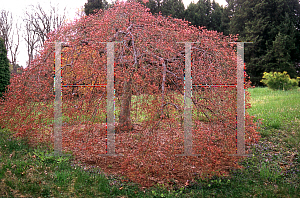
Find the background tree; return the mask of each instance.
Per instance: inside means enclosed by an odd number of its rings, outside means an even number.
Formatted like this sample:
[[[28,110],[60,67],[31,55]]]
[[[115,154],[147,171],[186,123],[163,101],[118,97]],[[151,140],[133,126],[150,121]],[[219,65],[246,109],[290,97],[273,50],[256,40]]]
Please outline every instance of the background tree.
[[[174,18],[182,19],[184,18],[184,14],[185,8],[183,3],[182,0],[163,0],[159,11],[165,16],[172,16]]]
[[[9,61],[7,57],[7,51],[5,45],[4,38],[3,40],[0,36],[0,97],[2,97],[2,95],[7,89],[7,85],[9,85],[10,81],[10,74],[9,65]]]
[[[17,57],[19,49],[19,37],[20,27],[18,23],[19,22],[14,22],[12,15],[9,11],[2,10],[0,14],[0,35],[4,40],[5,45],[7,50],[10,55],[10,61],[13,67],[12,73],[17,75],[17,66],[16,61],[17,63]]]
[[[50,5],[50,10],[45,10],[39,3],[35,6],[31,6],[31,9],[26,10],[25,15],[23,19],[25,25],[25,29],[24,38],[26,42],[27,47],[28,59],[28,67],[35,54],[33,53],[36,52],[43,46],[45,41],[49,38],[49,33],[60,28],[65,24],[66,16],[65,14],[66,8],[63,9],[64,13],[59,15],[59,11],[58,7]]]
[[[224,8],[218,4],[215,0],[213,0],[211,4],[210,21],[210,23],[208,27],[209,30],[215,30],[219,32],[223,32],[225,34],[224,32],[227,31],[223,28],[225,27],[223,24],[223,16]]]
[[[34,56],[36,53],[40,39],[38,34],[35,30],[34,32],[34,27],[32,21],[35,19],[33,19],[25,21],[25,31],[23,35],[23,37],[26,43],[27,49],[28,59],[27,63],[27,67],[30,67],[30,64],[34,57]],[[31,17],[33,17],[32,15]]]
[[[9,41],[9,46],[8,48],[10,53],[11,61],[10,61],[13,67],[13,74],[17,74],[18,73],[17,70],[18,70],[17,57],[19,53],[20,36],[19,33],[21,30],[21,28],[18,23],[14,24],[16,25],[14,29],[11,37]]]
[[[261,85],[260,81],[264,71],[265,72],[276,71],[280,72],[287,71],[289,75],[294,79],[297,75],[296,66],[299,62],[299,48],[300,50],[299,39],[300,31],[299,27],[300,5],[298,0],[256,0],[252,1],[248,0],[244,1],[236,0],[229,0],[227,1],[232,12],[232,17],[230,23],[230,34],[239,34],[239,41],[251,41],[255,43],[247,45],[245,53],[245,60],[247,64],[247,71],[249,74],[254,85]]]
[[[4,41],[6,49],[8,49],[9,45],[9,39],[12,31],[13,21],[12,15],[7,11],[5,10],[1,10],[0,21],[0,34],[2,38]]]
[[[108,3],[106,0],[88,0],[87,4],[86,2],[84,6],[84,11],[86,15],[94,14],[95,13],[100,9],[107,9],[109,4]]]
[[[203,26],[208,27],[210,23],[210,22],[211,2],[209,1],[211,0],[200,0],[196,3],[191,2],[187,8],[186,12],[185,19],[191,22],[191,24],[196,26],[197,27],[201,26],[202,28]]]
[[[184,19],[184,14],[185,8],[183,3],[182,0],[150,0],[145,3],[144,2],[143,0],[139,0],[137,1],[149,8],[151,13],[154,14],[158,14],[160,11],[163,16],[172,16],[173,18]]]
[[[224,8],[217,3],[217,2],[209,0],[198,0],[198,2],[196,3],[191,2],[185,11],[185,13],[184,18],[192,23],[190,24],[192,25],[199,26],[203,27],[204,26],[209,30],[215,30],[219,32],[225,32],[227,36],[228,34],[227,27],[225,23],[226,21],[226,16],[223,16]]]
[[[196,3],[192,2],[191,1],[186,10],[182,1],[183,0],[150,0],[145,3],[141,0],[137,1],[149,8],[152,14],[158,14],[160,11],[163,16],[170,16],[170,15],[174,18],[183,19],[187,20],[197,27],[201,26],[201,27],[205,26],[209,30],[215,30],[219,32],[224,32],[225,35],[229,35],[229,24],[230,20],[228,16],[224,11],[224,8],[214,1],[208,0],[200,0]]]
[[[161,7],[163,0],[150,0],[147,2],[146,3],[142,0],[138,0],[138,2],[144,5],[148,8],[149,8],[151,13],[154,14],[161,12]]]
[[[230,6],[227,4],[228,5],[223,8],[223,10],[221,19],[222,21],[221,26],[222,32],[223,30],[224,35],[229,35],[230,33],[230,21],[232,17],[232,11],[230,10]]]

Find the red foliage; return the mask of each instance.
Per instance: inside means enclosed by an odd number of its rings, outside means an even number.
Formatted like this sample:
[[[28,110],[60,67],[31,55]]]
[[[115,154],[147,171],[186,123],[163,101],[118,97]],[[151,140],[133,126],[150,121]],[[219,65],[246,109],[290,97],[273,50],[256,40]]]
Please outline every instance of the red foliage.
[[[199,42],[192,45],[192,70],[193,84],[236,84],[236,53],[231,42],[236,41],[236,37],[227,37],[214,31],[189,26],[188,22],[159,15],[154,16],[143,6],[135,2],[122,2],[107,10],[78,20],[52,33],[40,54],[22,74],[13,78],[0,108],[0,124],[16,132],[15,136],[30,137],[32,143],[53,141],[53,108],[54,94],[53,90],[54,42],[58,40],[67,42],[68,46],[62,50],[62,74],[63,84],[106,84],[106,44],[101,42],[122,41],[115,45],[115,79],[116,99],[121,98],[125,79],[133,78],[132,95],[148,97],[148,101],[136,101],[131,105],[134,130],[130,132],[116,135],[116,153],[123,153],[125,157],[113,158],[96,156],[105,153],[105,128],[101,125],[106,119],[100,116],[106,114],[105,87],[63,87],[63,145],[65,150],[72,150],[79,158],[94,162],[109,172],[108,163],[117,164],[119,172],[146,186],[173,178],[183,182],[196,176],[219,174],[228,174],[229,169],[238,167],[238,157],[231,157],[227,154],[234,154],[236,147],[235,137],[236,127],[236,89],[227,87],[207,88],[193,87],[193,109],[203,113],[193,117],[194,152],[202,157],[179,157],[174,154],[183,153],[183,105],[185,52],[184,45],[176,42]],[[246,112],[246,132],[245,137],[247,146],[260,139],[252,119]],[[167,69],[164,92],[162,92],[163,70],[164,63]],[[246,90],[246,109],[250,108],[250,95]],[[138,107],[147,118],[139,121]],[[164,106],[164,113],[161,118],[162,103]],[[250,82],[246,81],[246,88],[250,88]]]

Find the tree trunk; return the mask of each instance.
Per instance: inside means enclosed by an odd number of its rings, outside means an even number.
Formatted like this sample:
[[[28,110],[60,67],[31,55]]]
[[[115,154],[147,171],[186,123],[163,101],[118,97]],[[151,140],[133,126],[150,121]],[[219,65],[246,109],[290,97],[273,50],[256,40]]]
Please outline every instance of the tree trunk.
[[[12,65],[13,65],[13,74],[17,74],[17,66],[14,62]]]
[[[130,81],[125,81],[124,84],[123,91],[121,99],[121,106],[119,120],[118,131],[122,132],[131,131],[133,127],[130,116],[131,106],[131,102],[132,92],[131,87],[132,85],[132,81],[131,76],[129,80]]]

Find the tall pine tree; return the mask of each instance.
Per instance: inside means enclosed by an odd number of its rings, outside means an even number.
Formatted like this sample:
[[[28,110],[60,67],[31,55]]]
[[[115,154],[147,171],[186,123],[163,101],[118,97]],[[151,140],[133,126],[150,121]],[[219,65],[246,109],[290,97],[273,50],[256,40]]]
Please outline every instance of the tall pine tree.
[[[300,47],[299,43],[300,33],[299,23],[300,11],[299,0],[228,0],[228,6],[232,12],[231,11],[230,32],[232,34],[239,34],[239,41],[252,41],[254,44],[247,44],[245,51],[245,60],[247,64],[247,72],[250,76],[251,80],[254,85],[261,85],[260,81],[264,72],[277,71],[281,72],[286,71],[293,78],[300,74],[297,73],[296,66],[300,61],[299,51]]]
[[[209,0],[198,0],[198,2],[196,3],[191,2],[185,11],[185,19],[191,22],[191,24],[196,26],[196,27],[200,26],[204,26],[209,30],[215,30],[219,32],[223,32],[227,35],[228,33],[226,24],[222,23],[226,20],[226,16],[223,15],[224,8],[217,3],[217,2]]]
[[[183,19],[184,17],[185,8],[183,3],[182,0],[150,0],[146,3],[143,2],[143,0],[139,0],[137,1],[149,8],[151,13],[153,14],[161,12],[162,15],[165,16],[171,16],[174,18]]]
[[[107,9],[108,7],[108,2],[105,0],[88,0],[87,4],[86,2],[84,6],[84,11],[86,15],[94,14],[96,12],[100,9]]]
[[[196,3],[191,2],[187,8],[186,10],[185,19],[191,22],[192,25],[199,26],[203,26],[208,27],[210,23],[211,1],[210,3],[210,0],[200,0]]]
[[[163,0],[161,5],[161,9],[162,15],[167,16],[172,16],[174,18],[182,19],[184,18],[184,14],[185,8],[183,3],[182,0]]]
[[[0,97],[2,97],[4,92],[6,91],[7,86],[10,82],[10,76],[9,65],[9,61],[7,57],[7,51],[4,42],[4,41],[0,36]]]

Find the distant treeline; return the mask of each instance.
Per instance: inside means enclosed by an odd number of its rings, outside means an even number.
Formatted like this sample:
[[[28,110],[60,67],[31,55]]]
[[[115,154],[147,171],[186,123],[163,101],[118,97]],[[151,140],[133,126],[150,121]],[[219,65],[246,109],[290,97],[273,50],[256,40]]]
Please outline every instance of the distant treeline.
[[[191,22],[191,25],[200,26],[204,26],[209,30],[215,30],[219,32],[223,32],[224,35],[239,34],[239,41],[243,41],[254,42],[251,44],[245,44],[245,54],[246,70],[251,79],[253,85],[262,85],[260,82],[264,72],[276,71],[279,72],[287,71],[289,75],[293,78],[300,76],[300,4],[298,0],[226,0],[228,4],[224,7],[219,5],[217,2],[209,0],[199,0],[195,3],[191,2],[185,10],[182,0],[149,0],[146,4],[141,0],[137,0],[149,8],[151,13],[155,14],[161,12],[162,15],[186,20]],[[92,14],[94,10],[101,9],[106,9],[114,4],[108,4],[106,0],[89,0],[85,5],[85,12],[87,15]]]

